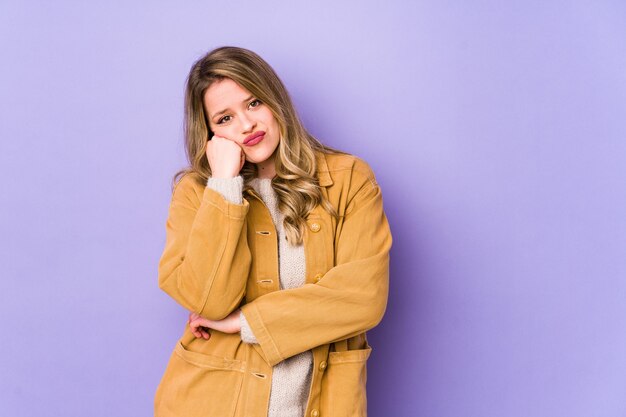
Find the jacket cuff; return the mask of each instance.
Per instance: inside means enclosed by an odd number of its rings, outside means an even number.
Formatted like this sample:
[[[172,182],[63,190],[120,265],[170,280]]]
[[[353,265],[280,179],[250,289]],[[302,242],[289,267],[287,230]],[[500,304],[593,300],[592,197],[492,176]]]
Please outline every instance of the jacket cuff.
[[[230,218],[238,220],[244,220],[249,210],[249,205],[248,200],[242,199],[242,204],[233,204],[219,192],[208,186],[207,185],[204,189],[202,204],[205,204],[213,206]]]
[[[241,333],[241,338],[243,342],[251,344],[259,344],[251,329],[243,312],[240,312],[239,319],[240,317]]]
[[[278,349],[272,338],[263,324],[257,307],[252,302],[241,306],[241,313],[245,314],[250,328],[253,332],[257,339],[260,347],[265,357],[266,361],[272,367],[285,359],[281,354]]]
[[[207,181],[207,187],[208,187],[218,192],[228,201],[233,204],[241,205],[243,200],[242,194],[243,190],[243,176],[237,176],[232,178],[217,178],[209,177]]]

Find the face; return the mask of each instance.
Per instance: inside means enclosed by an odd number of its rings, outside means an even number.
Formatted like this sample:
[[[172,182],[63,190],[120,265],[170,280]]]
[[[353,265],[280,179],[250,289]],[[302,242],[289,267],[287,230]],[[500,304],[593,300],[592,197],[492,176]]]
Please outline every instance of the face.
[[[205,93],[204,98],[204,106],[211,131],[216,135],[233,141],[239,145],[243,150],[247,160],[257,164],[273,160],[274,153],[278,146],[280,135],[280,129],[277,121],[269,108],[245,89],[231,79],[225,79],[212,83]],[[264,132],[260,141],[258,136],[250,142],[250,136]]]

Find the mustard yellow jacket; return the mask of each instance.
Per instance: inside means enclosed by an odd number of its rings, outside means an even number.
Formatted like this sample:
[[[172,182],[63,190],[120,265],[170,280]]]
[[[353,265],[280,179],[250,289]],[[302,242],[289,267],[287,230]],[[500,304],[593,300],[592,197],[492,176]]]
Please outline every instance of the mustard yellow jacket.
[[[308,350],[313,351],[314,369],[305,416],[318,417],[366,416],[366,363],[371,351],[365,332],[380,323],[386,308],[388,293],[389,252],[392,244],[390,229],[384,212],[381,190],[369,165],[358,157],[342,154],[326,154],[317,152],[318,178],[324,194],[340,214],[337,221],[319,205],[307,217],[308,228],[304,235],[306,266],[306,283],[302,287],[279,291],[278,246],[276,231],[268,209],[254,190],[246,191],[242,205],[232,204],[205,184],[197,174],[186,174],[174,188],[166,226],[166,245],[159,264],[158,279],[160,288],[185,308],[213,320],[221,320],[237,308],[241,308],[259,344],[243,343],[239,334],[229,334],[213,331],[209,340],[195,338],[186,324],[182,337],[177,341],[155,395],[155,416],[208,417],[266,417],[271,385],[272,367],[284,359]]]

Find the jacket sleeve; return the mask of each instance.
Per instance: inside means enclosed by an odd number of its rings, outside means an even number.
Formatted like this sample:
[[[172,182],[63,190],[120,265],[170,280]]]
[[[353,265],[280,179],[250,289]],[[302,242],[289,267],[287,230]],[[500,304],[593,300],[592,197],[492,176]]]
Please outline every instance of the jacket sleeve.
[[[191,174],[186,174],[177,184],[172,195],[166,227],[166,244],[159,263],[158,272],[159,287],[185,308],[211,320],[221,320],[238,307],[244,295],[251,261],[251,256],[246,237],[246,215],[250,206],[245,199],[242,204],[234,204],[229,201],[218,191],[208,186],[201,188],[195,184]]]
[[[387,305],[389,278],[389,253],[392,243],[390,228],[384,211],[381,190],[368,166],[365,174],[361,173],[348,202],[344,218],[338,224],[335,240],[335,266],[328,271],[317,284],[306,284],[302,287],[273,292],[260,297],[242,307],[242,311],[268,362],[272,366],[286,358],[321,345],[355,336],[374,327],[382,320]]]

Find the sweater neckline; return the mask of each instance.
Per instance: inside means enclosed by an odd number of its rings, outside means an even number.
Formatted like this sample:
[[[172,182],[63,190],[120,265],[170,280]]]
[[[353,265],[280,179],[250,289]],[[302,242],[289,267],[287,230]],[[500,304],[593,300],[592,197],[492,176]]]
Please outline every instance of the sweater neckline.
[[[266,203],[273,204],[277,202],[276,199],[277,197],[271,183],[271,178],[259,178],[255,177],[250,180],[250,185],[261,197]]]

